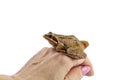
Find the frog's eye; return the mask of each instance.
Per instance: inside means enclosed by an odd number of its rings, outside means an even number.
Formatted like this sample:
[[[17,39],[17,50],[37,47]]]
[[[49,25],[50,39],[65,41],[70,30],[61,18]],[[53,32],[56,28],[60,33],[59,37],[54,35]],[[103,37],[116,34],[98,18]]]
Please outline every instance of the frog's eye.
[[[55,38],[57,37],[52,36],[52,39],[57,42],[59,41]]]
[[[50,33],[48,36],[51,40],[52,39],[57,42],[57,40],[54,34],[51,35]]]
[[[49,38],[53,38],[53,36],[52,35],[48,35]]]

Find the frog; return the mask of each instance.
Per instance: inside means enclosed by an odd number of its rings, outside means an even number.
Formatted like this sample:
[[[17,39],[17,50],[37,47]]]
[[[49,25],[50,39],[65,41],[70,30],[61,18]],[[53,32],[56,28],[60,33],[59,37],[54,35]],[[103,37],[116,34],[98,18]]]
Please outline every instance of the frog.
[[[78,38],[73,35],[67,35],[57,34],[52,32],[48,32],[48,33],[43,35],[43,36],[54,48],[57,52],[61,52],[68,56],[69,57],[73,59],[83,59],[87,57],[87,55],[84,51],[84,49],[86,49],[89,45],[88,41],[83,40],[79,40]]]

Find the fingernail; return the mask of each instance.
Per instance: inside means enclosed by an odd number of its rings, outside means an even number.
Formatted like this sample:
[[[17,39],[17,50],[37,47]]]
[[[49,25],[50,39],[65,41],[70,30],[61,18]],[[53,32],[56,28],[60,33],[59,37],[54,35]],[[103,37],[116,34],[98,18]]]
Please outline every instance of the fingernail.
[[[84,66],[83,65],[82,70],[83,75],[85,75],[90,71],[90,67],[88,66]]]

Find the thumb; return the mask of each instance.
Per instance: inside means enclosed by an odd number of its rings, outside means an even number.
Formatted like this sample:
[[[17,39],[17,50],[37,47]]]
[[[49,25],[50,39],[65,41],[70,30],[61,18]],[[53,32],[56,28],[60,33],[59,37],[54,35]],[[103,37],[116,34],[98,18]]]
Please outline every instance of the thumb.
[[[88,66],[78,66],[73,68],[72,68],[68,74],[66,76],[64,80],[79,80],[90,71],[90,67]]]
[[[80,70],[81,68],[81,66],[76,67],[72,68],[68,74],[66,76],[64,80],[80,80],[82,77],[82,71]]]

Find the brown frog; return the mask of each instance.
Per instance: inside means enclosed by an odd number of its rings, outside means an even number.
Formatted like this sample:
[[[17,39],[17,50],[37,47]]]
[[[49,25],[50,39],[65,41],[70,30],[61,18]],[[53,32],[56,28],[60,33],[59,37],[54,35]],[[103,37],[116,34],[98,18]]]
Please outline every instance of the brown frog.
[[[43,37],[48,40],[49,43],[54,47],[56,51],[66,53],[64,54],[74,59],[81,59],[86,58],[87,54],[86,56],[86,53],[84,53],[84,49],[90,44],[86,41],[81,41],[77,39],[74,35],[63,35],[57,34],[50,32],[49,33],[44,35]]]

